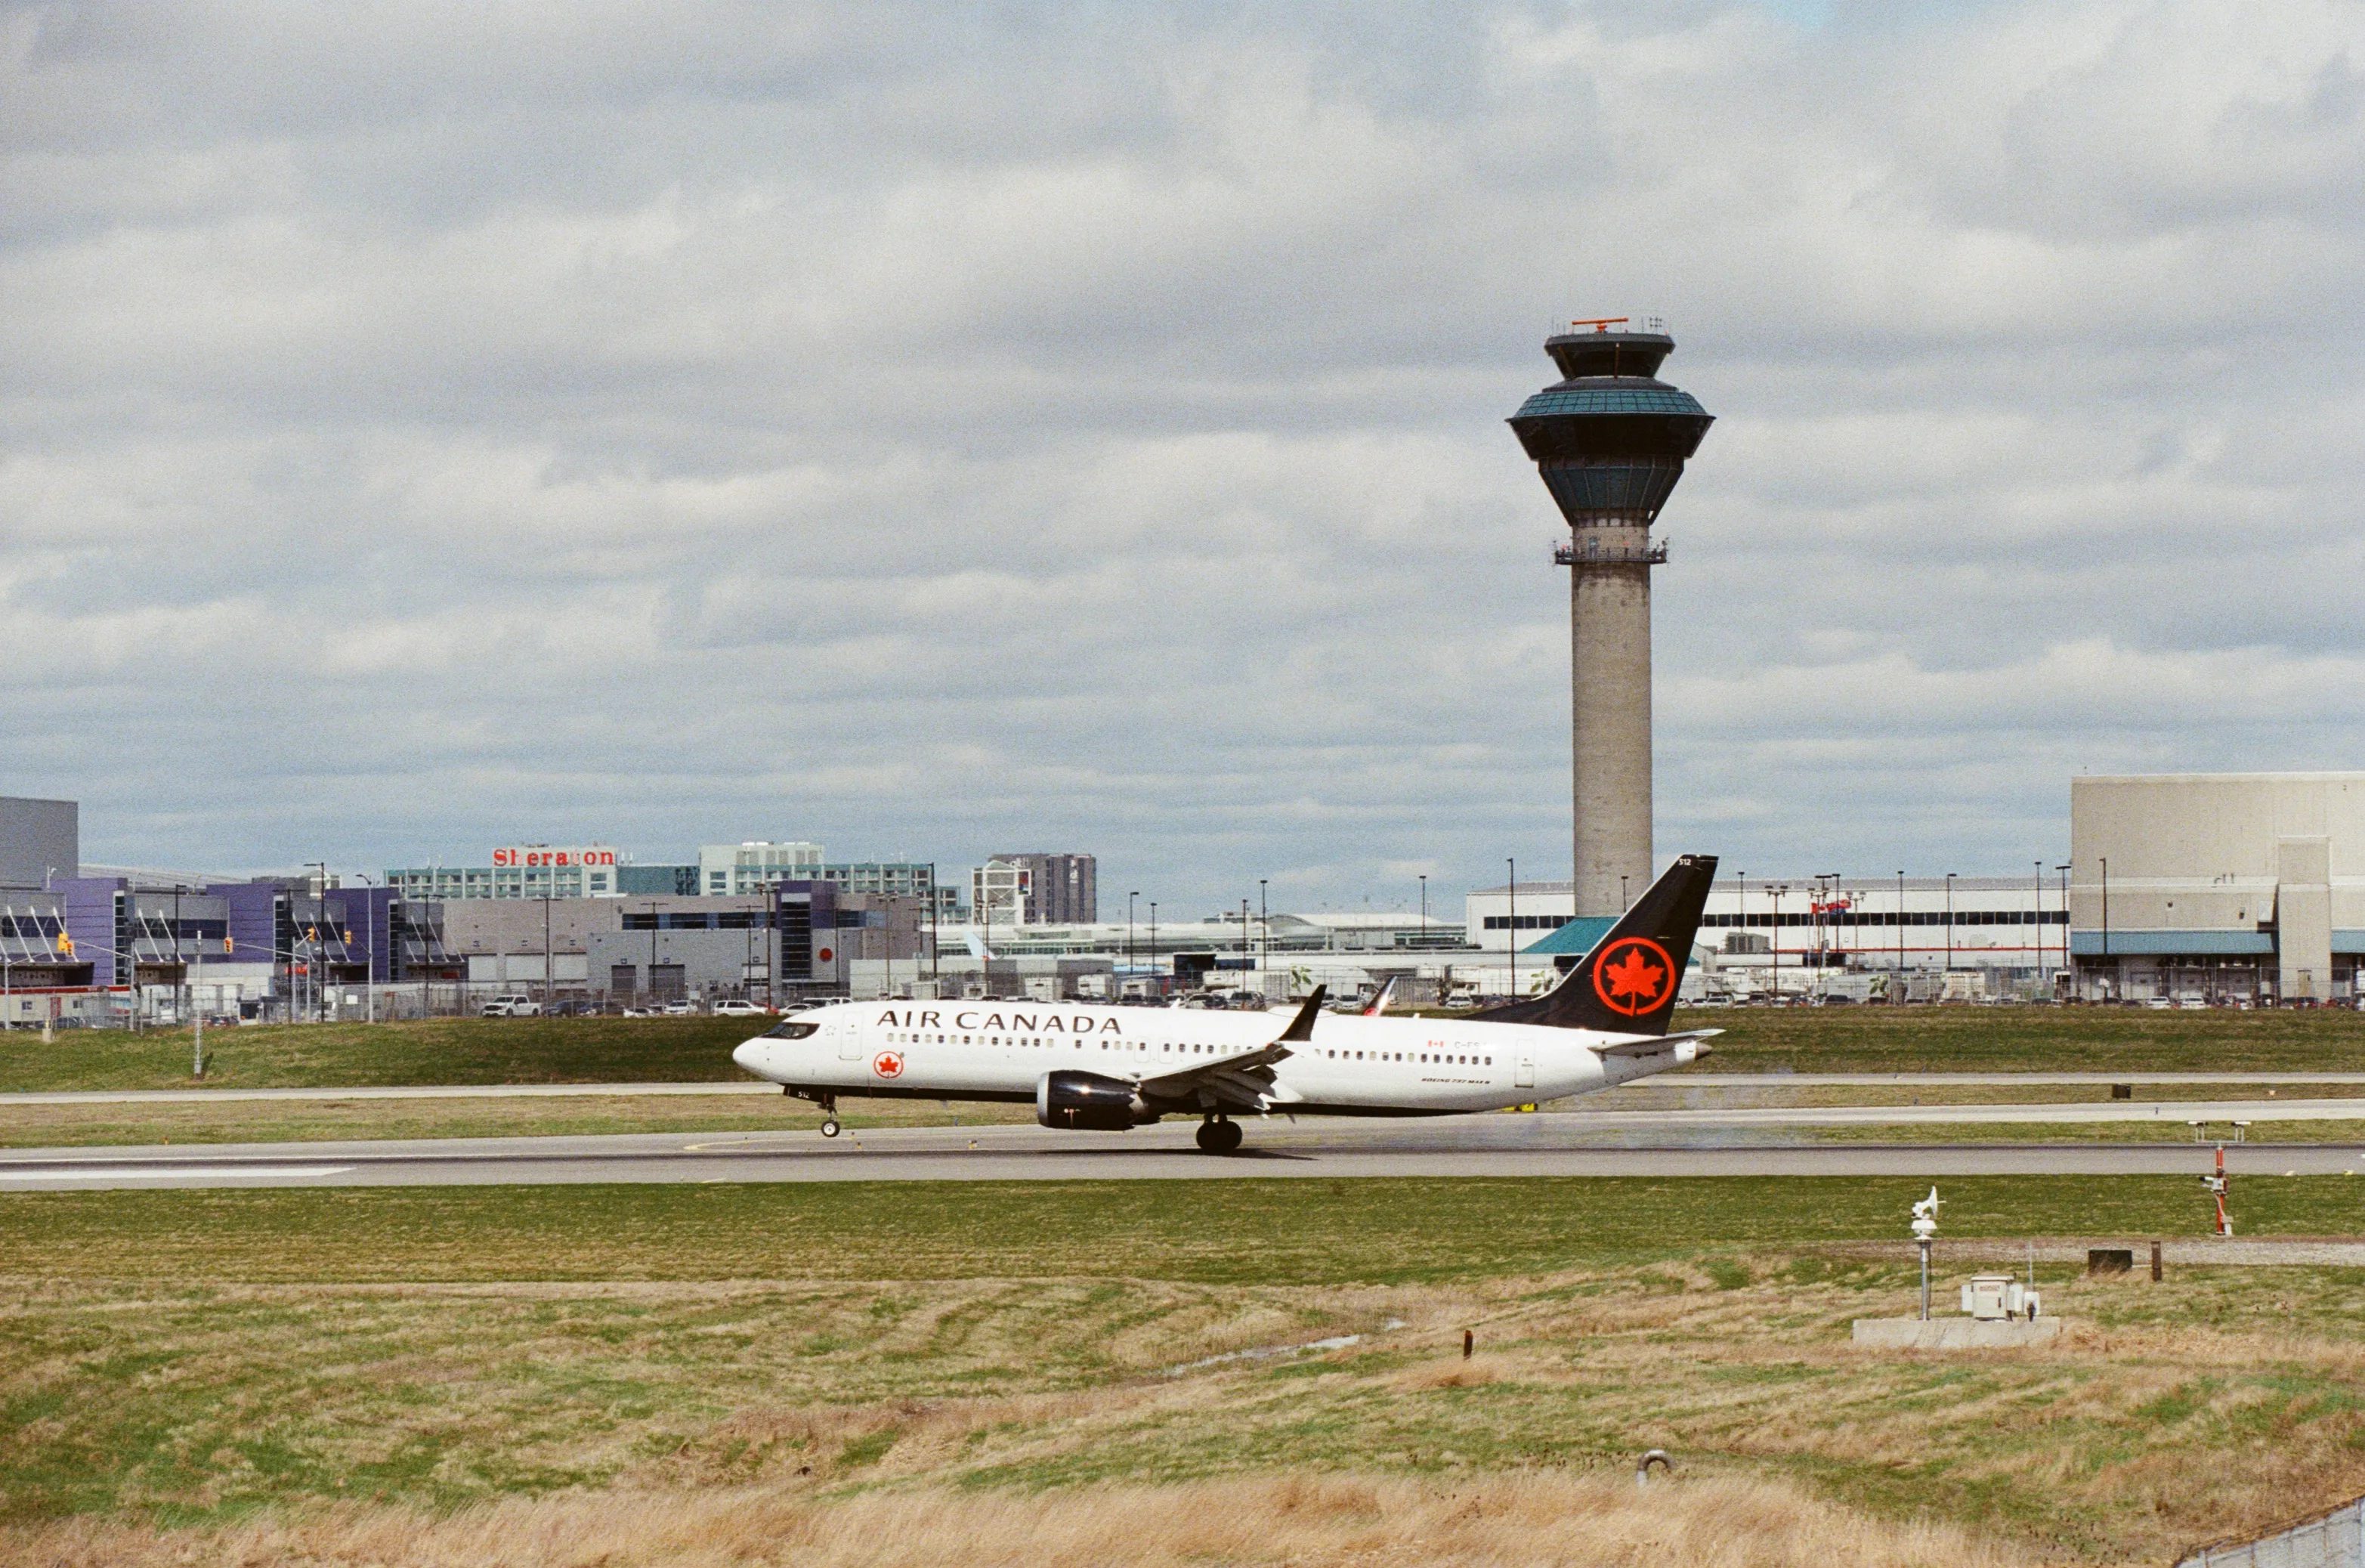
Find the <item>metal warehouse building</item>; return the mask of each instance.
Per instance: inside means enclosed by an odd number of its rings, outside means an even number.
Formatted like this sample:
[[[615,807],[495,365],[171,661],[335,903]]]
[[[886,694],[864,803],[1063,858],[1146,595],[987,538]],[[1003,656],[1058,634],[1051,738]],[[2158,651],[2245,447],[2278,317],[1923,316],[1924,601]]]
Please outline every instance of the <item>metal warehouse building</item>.
[[[2365,949],[2365,772],[2076,777],[2072,781],[2072,948],[2079,993],[2089,999],[2317,1002],[2355,997],[2358,963]]]

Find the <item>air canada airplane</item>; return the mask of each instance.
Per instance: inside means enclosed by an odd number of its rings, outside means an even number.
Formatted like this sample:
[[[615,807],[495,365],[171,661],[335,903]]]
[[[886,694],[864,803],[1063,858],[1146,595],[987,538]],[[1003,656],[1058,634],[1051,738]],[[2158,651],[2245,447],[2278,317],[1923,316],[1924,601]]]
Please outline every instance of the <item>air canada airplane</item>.
[[[1716,866],[1715,857],[1687,856],[1677,860],[1549,992],[1453,1018],[1325,1014],[1320,987],[1276,1033],[1276,1014],[1004,1002],[880,1002],[839,1003],[804,1013],[735,1047],[733,1059],[743,1069],[822,1107],[825,1137],[838,1134],[836,1100],[850,1096],[1027,1103],[1046,1127],[1117,1131],[1183,1114],[1201,1117],[1197,1146],[1209,1154],[1230,1154],[1243,1142],[1239,1118],[1254,1114],[1432,1115],[1486,1111],[1598,1090],[1687,1064],[1709,1053],[1711,1030],[1665,1033]]]

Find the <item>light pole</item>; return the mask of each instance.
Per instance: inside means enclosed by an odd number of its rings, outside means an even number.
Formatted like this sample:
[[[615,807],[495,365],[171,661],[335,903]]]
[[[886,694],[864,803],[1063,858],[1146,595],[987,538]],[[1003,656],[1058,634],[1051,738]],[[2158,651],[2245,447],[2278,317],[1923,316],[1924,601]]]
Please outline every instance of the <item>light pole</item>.
[[[364,887],[364,904],[365,1022],[375,1025],[375,991],[376,977],[375,941],[375,899],[371,896],[375,887],[366,875],[356,873]]]
[[[1831,950],[1838,946],[1839,915],[1837,911],[1840,873],[1819,874],[1818,880],[1825,884],[1821,899],[1826,921],[1819,926],[1818,939],[1821,949],[1818,955],[1817,979],[1820,994],[1828,995],[1827,983]]]
[[[1507,857],[1508,871],[1508,926],[1509,959],[1509,993],[1514,999],[1518,996],[1517,966],[1519,931],[1516,914],[1516,857]]]
[[[2045,970],[2045,937],[2042,902],[2042,878],[2043,863],[2041,858],[2033,862],[2033,876],[2034,901],[2034,919],[2036,924],[2035,942],[2035,965],[2036,978],[2042,982]]]
[[[187,986],[186,965],[182,947],[181,896],[186,890],[185,885],[176,882],[174,889],[174,900],[172,927],[175,975],[175,1017],[185,1016]]]
[[[195,945],[194,953],[196,964],[196,979],[189,987],[194,1012],[193,1024],[194,1050],[193,1077],[203,1079],[205,1067],[203,1039],[204,1014],[201,989],[203,937],[201,933]]]
[[[2063,912],[2063,932],[2064,969],[2071,977],[2073,999],[2075,994],[2075,974],[2074,958],[2070,949],[2069,884],[2068,876],[2071,868],[2068,863],[2055,867],[2058,873]]]
[[[315,1022],[325,1023],[326,993],[321,984],[321,957],[325,947],[319,934],[327,919],[325,896],[328,887],[326,866],[325,861],[307,864],[317,867],[320,874],[315,899],[315,920],[311,928],[311,958],[307,967],[311,987]]]
[[[1954,909],[1952,896],[1952,887],[1957,873],[1945,873],[1945,970],[1950,975],[1953,969],[1954,931]]]
[[[1897,911],[1899,982],[1902,986],[1906,961],[1905,957],[1906,946],[1905,874],[1901,868],[1898,873],[1899,902]]]
[[[1777,1005],[1780,1002],[1778,977],[1779,969],[1779,935],[1780,930],[1779,898],[1789,890],[1787,884],[1773,884],[1769,882],[1768,888],[1772,909],[1771,940],[1770,948],[1771,965],[1770,1001]]]
[[[1158,929],[1157,921],[1158,901],[1149,901],[1149,958],[1152,970],[1160,978],[1159,993],[1162,1001],[1165,995],[1164,978],[1158,969]]]
[[[2115,994],[2115,975],[2109,972],[2109,960],[2111,956],[2110,935],[2108,868],[2107,856],[2100,857],[2102,899],[2102,946],[2104,963],[2104,985],[2110,989],[2105,995]]]
[[[1267,879],[1261,878],[1259,881],[1259,926],[1260,985],[1261,990],[1264,974],[1270,968],[1270,944],[1267,902]]]
[[[1428,931],[1429,920],[1426,884],[1429,877],[1421,873],[1418,877],[1419,890],[1419,905],[1421,937],[1422,946],[1427,947],[1429,935]]]
[[[1631,908],[1631,899],[1628,890],[1630,876],[1622,873],[1620,878],[1621,893],[1621,912]]]
[[[1127,916],[1126,965],[1128,976],[1132,976],[1137,968],[1135,943],[1135,902],[1138,897],[1138,890],[1129,890],[1127,894]],[[1119,987],[1121,999],[1123,987]]]

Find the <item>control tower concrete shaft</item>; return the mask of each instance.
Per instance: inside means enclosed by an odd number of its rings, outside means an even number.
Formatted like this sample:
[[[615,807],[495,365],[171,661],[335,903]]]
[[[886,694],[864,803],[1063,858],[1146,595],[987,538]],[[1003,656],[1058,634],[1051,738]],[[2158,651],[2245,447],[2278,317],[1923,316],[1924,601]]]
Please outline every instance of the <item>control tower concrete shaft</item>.
[[[1675,342],[1659,330],[1630,331],[1628,319],[1576,322],[1544,344],[1564,379],[1530,398],[1509,422],[1571,527],[1571,540],[1555,550],[1555,560],[1571,569],[1575,915],[1617,915],[1651,882],[1653,865],[1651,568],[1665,559],[1665,545],[1652,539],[1650,529],[1713,420],[1691,396],[1654,377]]]

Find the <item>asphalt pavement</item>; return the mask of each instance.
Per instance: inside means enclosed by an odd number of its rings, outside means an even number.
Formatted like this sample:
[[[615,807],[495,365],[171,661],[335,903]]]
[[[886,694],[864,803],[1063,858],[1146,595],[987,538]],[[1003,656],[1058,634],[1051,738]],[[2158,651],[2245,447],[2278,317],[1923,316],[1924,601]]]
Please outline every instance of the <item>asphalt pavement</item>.
[[[1191,1122],[1171,1122],[1126,1133],[1074,1133],[1015,1125],[877,1129],[825,1139],[813,1130],[586,1137],[8,1150],[0,1156],[0,1191],[168,1187],[443,1185],[680,1182],[1195,1179],[1257,1177],[1825,1175],[1942,1177],[1999,1174],[2202,1174],[2214,1158],[2211,1147],[2191,1142],[2012,1144],[1800,1143],[1777,1140],[1782,1128],[1830,1126],[1833,1114],[1922,1121],[2060,1122],[2071,1105],[1821,1108],[1776,1113],[1743,1125],[1737,1112],[1580,1112],[1400,1119],[1268,1119],[1248,1123],[1244,1148],[1228,1158],[1197,1153]],[[2343,1144],[2230,1144],[2227,1167],[2236,1174],[2365,1174],[2365,1141]],[[2325,1103],[2215,1102],[2212,1111],[2259,1122],[2293,1112],[2321,1117]],[[2145,1107],[2106,1103],[2093,1109],[2139,1113]],[[2167,1108],[2182,1120],[2197,1108],[2176,1103]]]
[[[24,1092],[0,1093],[0,1113],[13,1105],[181,1105],[256,1101],[390,1101],[436,1099],[773,1095],[778,1085],[745,1079],[715,1081],[310,1087],[205,1087],[150,1090]],[[1961,1087],[2157,1085],[2365,1085],[2365,1072],[2084,1072],[1797,1073],[1783,1071],[1732,1073],[1681,1071],[1637,1081],[1637,1086],[1718,1089],[1782,1089],[1843,1087]]]

